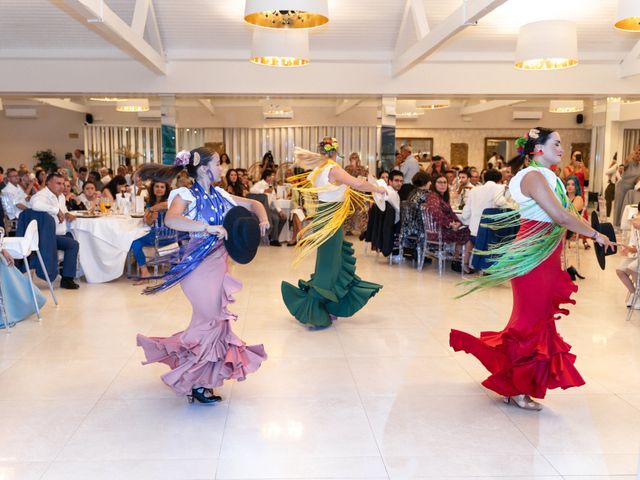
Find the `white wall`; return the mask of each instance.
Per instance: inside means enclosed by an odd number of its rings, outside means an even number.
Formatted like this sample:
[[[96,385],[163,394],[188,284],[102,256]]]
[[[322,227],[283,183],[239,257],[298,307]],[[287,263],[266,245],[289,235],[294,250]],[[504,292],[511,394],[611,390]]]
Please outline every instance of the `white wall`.
[[[21,119],[7,118],[0,110],[0,165],[5,168],[10,167],[16,167],[22,163],[32,166],[36,163],[33,156],[36,151],[49,149],[53,151],[61,165],[65,153],[84,148],[83,131],[84,114],[42,105],[37,107],[38,117],[34,119]],[[69,134],[78,134],[79,138],[70,140]]]

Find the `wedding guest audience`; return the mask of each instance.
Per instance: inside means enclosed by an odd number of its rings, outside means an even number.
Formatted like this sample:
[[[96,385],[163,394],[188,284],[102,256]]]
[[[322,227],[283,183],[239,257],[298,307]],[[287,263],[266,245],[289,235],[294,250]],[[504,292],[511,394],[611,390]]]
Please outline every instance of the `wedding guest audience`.
[[[344,222],[345,235],[351,235],[353,231],[357,231],[362,234],[366,230],[368,219],[367,211],[362,209],[357,208]],[[360,178],[366,178],[368,173],[366,168],[361,163],[360,155],[356,152],[352,152],[349,157],[349,165],[345,166],[344,170],[353,177]]]
[[[113,173],[112,169],[106,167],[102,167],[99,171],[100,176],[100,180],[104,186],[105,185],[108,184],[112,179]]]
[[[135,175],[134,174],[135,184],[135,193],[136,197],[141,197],[145,199],[145,204],[148,199],[149,194],[148,190],[147,185],[144,181],[141,180],[139,176]]]
[[[255,183],[250,189],[250,193],[255,194],[274,194],[267,196],[268,200],[268,206],[267,213],[269,217],[270,225],[270,245],[275,246],[282,246],[278,240],[279,235],[287,220],[287,215],[275,203],[275,191],[274,186],[275,174],[274,170],[267,169],[262,172],[261,180]]]
[[[401,171],[397,170],[392,170],[389,174],[389,180],[388,184],[391,188],[388,191],[388,195],[386,201],[391,204],[395,211],[395,225],[397,230],[399,230],[400,214],[400,198],[399,193],[403,185],[404,181],[403,175]]]
[[[89,171],[87,167],[83,165],[79,168],[78,173],[77,182],[76,180],[75,188],[77,192],[82,192],[83,190],[84,183],[88,180]]]
[[[481,184],[480,174],[477,168],[473,167],[469,167],[469,181],[472,187],[473,187],[477,186]]]
[[[451,188],[451,186],[455,185],[456,177],[457,179],[456,171],[452,169],[448,169],[445,171],[445,175],[449,183],[449,187]]]
[[[414,175],[412,182],[413,189],[406,198],[406,200],[421,205],[425,203],[430,190],[432,180],[430,175],[427,172],[421,171]],[[404,188],[405,183],[399,193],[400,199],[405,200],[402,196],[402,191]]]
[[[41,169],[36,169],[36,182],[35,186],[38,191],[46,187],[46,182],[47,174],[44,170],[44,169],[39,168]]]
[[[639,243],[640,215],[636,214],[631,221],[632,230],[627,247],[623,247],[621,252],[624,257],[622,261],[616,270],[616,274],[628,291],[627,302],[627,307],[640,309],[640,303],[632,304],[634,295],[638,280],[637,274],[638,270],[638,251],[640,247]],[[640,208],[640,204],[637,206]]]
[[[168,199],[171,189],[169,183],[155,181],[151,183],[148,202],[145,209],[144,221],[148,226],[162,227],[164,219],[162,213],[167,211],[168,205]],[[140,279],[135,284],[142,284],[150,274],[146,265],[147,261],[143,248],[155,246],[156,240],[156,229],[152,228],[146,235],[137,239],[132,243],[131,248],[140,271]]]
[[[100,196],[98,191],[94,182],[88,180],[83,183],[83,190],[81,194],[76,199],[84,206],[86,210],[91,211],[95,211],[99,209],[99,204]]]
[[[74,156],[73,160],[76,167],[77,168],[81,167],[85,165],[85,155],[84,150],[76,149],[74,152]]]
[[[403,173],[404,179],[404,183],[410,184],[414,175],[422,170],[419,163],[412,154],[412,149],[411,145],[403,144],[400,148],[400,152],[399,152],[401,164],[399,166],[399,170]]]
[[[226,177],[226,173],[231,169],[231,161],[228,154],[223,152],[220,156],[220,161],[221,177],[224,178]]]
[[[446,170],[446,163],[443,157],[439,155],[434,155],[429,169],[428,168],[428,172],[432,177],[432,179],[436,175],[444,175]]]
[[[112,202],[114,202],[118,195],[127,192],[128,185],[124,176],[117,175],[103,188],[102,193],[103,198],[110,200]]]
[[[242,168],[238,168],[236,169],[239,175],[240,179],[241,182],[246,190],[249,191],[252,186],[253,185],[246,169]]]
[[[101,192],[104,187],[104,186],[100,179],[101,177],[98,171],[90,171],[88,175],[87,180],[93,182],[99,192]]]
[[[442,241],[448,243],[454,243],[459,253],[462,247],[469,242],[470,234],[468,227],[462,224],[452,209],[449,202],[449,196],[448,181],[444,175],[437,175],[432,179],[431,190],[427,197],[425,205],[426,210],[433,220],[440,228],[442,236]],[[468,266],[470,252],[466,252],[462,262],[462,270],[466,273],[472,273]]]
[[[116,172],[118,176],[122,176],[125,178],[127,185],[131,186],[132,182],[131,175],[129,174],[129,170],[127,166],[125,165],[119,165],[117,168]]]
[[[77,198],[72,189],[70,180],[66,179],[65,178],[64,183],[63,194],[65,198],[65,203],[67,210],[72,211],[82,210],[86,210],[86,208],[82,202]]]
[[[62,268],[62,279],[60,284],[61,288],[68,289],[78,289],[79,285],[74,280],[76,273],[79,244],[68,231],[67,226],[67,222],[73,222],[76,218],[68,212],[63,192],[64,186],[64,180],[63,176],[57,173],[52,173],[47,176],[44,188],[33,195],[31,202],[33,210],[37,211],[46,212],[52,216],[56,224],[56,237],[57,249],[64,252],[64,256]]]
[[[508,195],[506,185],[501,184],[502,173],[495,169],[489,169],[485,174],[485,184],[477,187],[469,191],[462,213],[462,223],[469,227],[470,237],[467,249],[466,254],[470,255],[472,251],[478,231],[483,211],[488,208],[502,208],[508,205]]]
[[[390,180],[389,177],[390,173],[385,170],[381,170],[378,176],[378,179],[383,179],[388,186]]]
[[[27,201],[29,201],[31,196],[37,192],[37,190],[35,187],[35,180],[27,169],[19,172],[20,186],[27,196]]]
[[[15,168],[8,168],[6,172],[6,183],[1,194],[4,199],[4,205],[5,213],[10,220],[17,220],[22,211],[30,207],[26,192],[20,187],[20,178],[18,172]]]
[[[245,197],[248,191],[244,186],[241,181],[240,177],[236,169],[230,168],[226,173],[225,177],[226,191],[231,194],[236,196]]]

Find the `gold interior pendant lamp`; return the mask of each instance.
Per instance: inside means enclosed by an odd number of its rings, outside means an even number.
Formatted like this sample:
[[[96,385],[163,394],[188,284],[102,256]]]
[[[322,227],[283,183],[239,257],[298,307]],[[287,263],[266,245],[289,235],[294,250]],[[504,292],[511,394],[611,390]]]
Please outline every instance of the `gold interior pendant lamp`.
[[[578,62],[577,29],[573,22],[562,20],[549,20],[525,24],[520,29],[516,50],[515,68],[521,70],[542,71],[563,69],[576,66]]]
[[[615,28],[625,31],[640,32],[640,2],[637,0],[618,0],[618,9],[616,19]]]
[[[300,67],[309,64],[309,40],[307,31],[298,29],[287,29],[278,31],[269,29],[255,29],[253,33],[252,45],[250,61],[255,64],[260,65],[278,67]]]
[[[328,12],[328,0],[246,0],[245,9],[244,20],[249,23],[256,26],[269,28],[288,29],[305,29],[318,27],[324,25],[329,21]]]

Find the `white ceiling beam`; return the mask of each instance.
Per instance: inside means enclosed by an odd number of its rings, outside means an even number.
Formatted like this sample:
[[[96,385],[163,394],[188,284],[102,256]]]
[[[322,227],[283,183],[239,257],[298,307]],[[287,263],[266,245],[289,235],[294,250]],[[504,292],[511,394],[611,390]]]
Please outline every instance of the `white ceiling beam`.
[[[73,102],[69,99],[53,98],[35,98],[32,100],[35,100],[54,107],[81,113],[91,113],[90,107],[79,103]]]
[[[395,47],[395,52],[399,53],[405,48],[405,44],[408,37],[409,22],[411,20],[413,24],[415,41],[422,39],[429,33],[429,25],[424,6],[423,0],[406,0],[405,7],[400,27],[397,35]]]
[[[335,116],[339,116],[343,114],[349,110],[355,107],[362,102],[362,99],[344,99],[336,101]]]
[[[151,0],[136,0],[133,17],[131,25],[132,30],[142,36],[144,35],[145,28],[149,11]]]
[[[631,51],[627,54],[621,63],[620,68],[620,74],[621,78],[625,78],[633,76],[640,74],[640,40],[634,46]]]
[[[215,108],[212,103],[210,99],[197,99],[201,106],[203,106],[213,117],[215,114]]]
[[[463,0],[463,4],[448,17],[434,28],[423,38],[419,40],[393,61],[392,68],[392,75],[395,77],[407,71],[437,50],[442,44],[462,30],[475,23],[480,19],[508,0]]]
[[[100,35],[106,40],[126,53],[154,72],[166,75],[167,68],[163,53],[156,50],[144,39],[144,25],[141,33],[130,26],[123,20],[101,0],[48,0],[53,4]],[[144,0],[137,0],[136,11],[141,12],[144,6]],[[137,22],[141,21],[134,18]]]
[[[465,116],[481,113],[493,110],[499,108],[505,107],[525,102],[527,100],[493,100],[471,105],[467,105],[463,107],[460,111],[460,115]]]

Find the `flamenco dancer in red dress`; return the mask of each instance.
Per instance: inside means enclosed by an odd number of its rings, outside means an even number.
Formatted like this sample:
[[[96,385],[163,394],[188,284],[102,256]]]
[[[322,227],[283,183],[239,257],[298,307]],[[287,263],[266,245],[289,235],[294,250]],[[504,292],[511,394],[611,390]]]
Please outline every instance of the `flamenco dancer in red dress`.
[[[560,135],[551,129],[539,127],[530,130],[528,134],[517,141],[520,156],[510,163],[515,171],[528,161],[528,166],[517,173],[509,184],[510,193],[520,206],[520,210],[492,216],[490,227],[498,229],[519,224],[519,232],[514,240],[494,245],[487,252],[473,252],[482,255],[491,255],[496,262],[486,270],[490,275],[469,280],[470,292],[511,280],[513,294],[513,309],[508,324],[501,332],[482,332],[479,338],[458,330],[451,330],[450,345],[456,351],[464,351],[476,357],[492,374],[481,384],[504,397],[504,401],[528,410],[541,410],[542,405],[533,398],[544,399],[547,389],[582,386],[585,382],[574,366],[576,356],[570,353],[570,347],[557,332],[555,322],[561,313],[566,316],[569,312],[560,305],[576,302],[569,297],[578,290],[566,271],[562,271],[560,256],[563,240],[567,229],[590,238],[607,249],[612,248],[609,239],[596,231],[576,213],[567,197],[564,185],[549,168],[560,163],[563,152]]]

